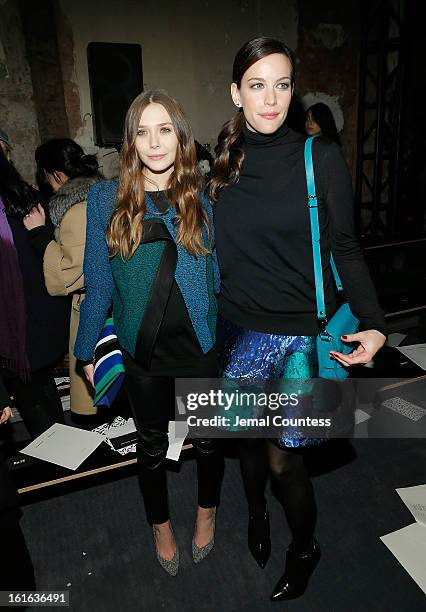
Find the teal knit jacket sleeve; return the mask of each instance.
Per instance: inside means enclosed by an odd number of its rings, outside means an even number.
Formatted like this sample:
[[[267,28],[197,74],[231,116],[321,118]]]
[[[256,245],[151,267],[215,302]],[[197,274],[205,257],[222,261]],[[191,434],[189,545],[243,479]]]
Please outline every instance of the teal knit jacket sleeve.
[[[210,236],[210,242],[212,255],[213,271],[214,292],[217,296],[220,291],[220,272],[218,264],[216,249],[215,230],[213,216],[213,212],[212,205],[208,199],[205,193],[203,193],[200,198],[204,209],[206,210],[208,216]]]
[[[94,185],[89,191],[87,203],[87,216],[86,239],[83,269],[85,282],[86,294],[80,309],[80,321],[74,351],[75,356],[82,361],[93,361],[95,347],[112,302],[114,283],[110,264],[108,247],[106,239],[106,230],[109,219],[115,206],[115,198],[116,184],[110,181],[103,181]]]

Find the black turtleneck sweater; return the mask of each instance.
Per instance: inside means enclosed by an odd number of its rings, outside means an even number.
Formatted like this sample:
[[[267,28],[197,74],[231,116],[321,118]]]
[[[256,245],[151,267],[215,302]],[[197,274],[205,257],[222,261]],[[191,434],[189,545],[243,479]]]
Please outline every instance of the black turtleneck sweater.
[[[304,162],[304,144],[306,138],[292,131],[284,124],[274,134],[266,135],[252,132],[244,128],[244,159],[239,180],[236,184],[222,190],[219,200],[214,207],[217,252],[221,276],[221,292],[219,298],[219,312],[225,318],[243,327],[263,332],[287,335],[314,335],[318,334],[311,236]],[[321,136],[313,142],[313,158],[319,209],[322,259],[327,316],[331,316],[336,311],[336,292],[329,261],[331,250],[353,313],[359,318],[364,329],[376,329],[385,333],[386,325],[361,249],[355,235],[353,220],[353,202],[351,178],[339,146]]]

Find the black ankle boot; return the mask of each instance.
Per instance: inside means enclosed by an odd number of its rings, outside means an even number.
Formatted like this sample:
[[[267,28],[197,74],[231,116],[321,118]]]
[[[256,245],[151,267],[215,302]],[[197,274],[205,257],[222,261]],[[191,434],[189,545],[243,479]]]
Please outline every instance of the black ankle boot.
[[[248,546],[252,555],[258,564],[263,569],[266,565],[270,555],[271,549],[270,530],[269,515],[267,507],[262,515],[249,515],[248,534]]]
[[[271,596],[271,601],[279,601],[293,599],[302,595],[305,591],[308,585],[309,579],[315,568],[321,556],[321,552],[318,542],[314,539],[311,550],[305,553],[300,554],[289,548],[286,555],[286,565],[284,573],[278,582]]]

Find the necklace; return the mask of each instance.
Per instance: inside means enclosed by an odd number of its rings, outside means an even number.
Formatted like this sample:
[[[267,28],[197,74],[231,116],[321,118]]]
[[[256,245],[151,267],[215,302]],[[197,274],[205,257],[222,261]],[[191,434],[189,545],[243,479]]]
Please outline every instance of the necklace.
[[[157,192],[158,192],[162,191],[158,185],[158,184],[154,182],[154,181],[150,179],[142,172],[142,175],[146,181],[147,181],[154,186],[157,190]]]

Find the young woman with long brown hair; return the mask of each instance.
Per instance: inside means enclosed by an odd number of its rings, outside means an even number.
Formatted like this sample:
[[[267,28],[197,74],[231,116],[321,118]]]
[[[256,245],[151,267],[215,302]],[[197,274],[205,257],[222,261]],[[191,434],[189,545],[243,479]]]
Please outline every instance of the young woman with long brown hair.
[[[224,378],[260,381],[296,378],[309,379],[319,375],[315,341],[318,331],[312,249],[304,159],[305,138],[287,127],[286,119],[295,83],[295,63],[291,51],[281,41],[260,37],[247,42],[238,52],[234,61],[231,90],[232,99],[238,110],[219,135],[209,194],[214,206],[217,254],[221,277],[218,325],[218,346],[222,347],[222,368]],[[250,550],[261,568],[267,564],[271,547],[268,511],[264,495],[269,470],[278,486],[292,538],[284,572],[272,594],[272,601],[296,598],[305,592],[309,578],[320,558],[320,548],[314,537],[316,508],[312,484],[304,465],[303,448],[323,440],[298,436],[283,435],[275,440],[244,439],[239,446],[242,474],[249,507],[248,541]],[[351,180],[339,146],[322,136],[314,141],[313,153],[319,208],[324,283],[327,314],[332,315],[336,309],[336,297],[333,289],[330,256],[332,252],[352,310],[361,322],[363,331],[342,338],[358,346],[348,355],[337,353],[330,355],[346,366],[370,361],[385,341],[385,322],[354,231]]]
[[[169,518],[165,461],[168,445],[168,422],[174,419],[175,402],[174,377],[213,377],[217,375],[217,357],[214,349],[216,317],[214,290],[213,237],[210,206],[202,191],[202,178],[198,169],[192,131],[178,102],[161,90],[152,90],[138,95],[127,112],[118,181],[105,181],[94,187],[89,194],[86,247],[84,266],[86,294],[82,307],[75,352],[78,359],[88,362],[93,360],[95,345],[111,304],[119,342],[123,350],[126,372],[125,385],[138,433],[137,447],[140,485],[149,522],[153,525],[158,561],[169,574],[176,575],[180,557]],[[193,545],[193,558],[197,563],[212,549],[214,534],[215,509],[219,502],[223,460],[218,441],[211,440],[194,440],[198,477],[198,510]],[[84,366],[88,378],[93,381],[93,365],[89,363]]]

